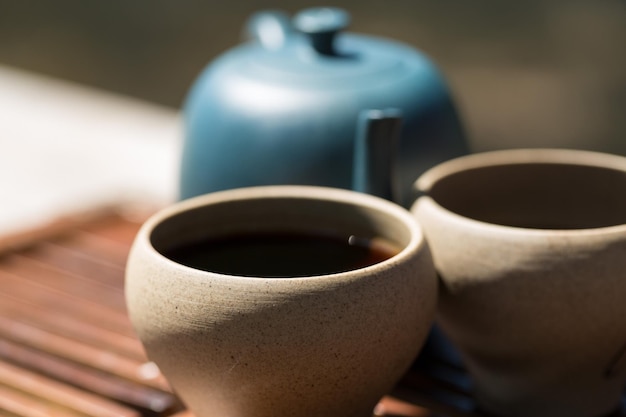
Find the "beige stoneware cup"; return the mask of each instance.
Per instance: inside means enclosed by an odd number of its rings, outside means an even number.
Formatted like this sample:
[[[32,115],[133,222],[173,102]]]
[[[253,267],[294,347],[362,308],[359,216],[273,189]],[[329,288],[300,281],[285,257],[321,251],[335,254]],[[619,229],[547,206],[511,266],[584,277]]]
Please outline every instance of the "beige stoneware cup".
[[[433,168],[419,178],[416,185],[423,194],[411,209],[424,228],[442,284],[440,295],[438,322],[461,352],[474,382],[478,403],[483,410],[503,417],[597,417],[609,414],[618,408],[626,380],[626,157],[581,151],[546,149],[522,149],[481,153],[452,160]]]
[[[126,295],[131,320],[150,358],[156,363],[182,399],[198,417],[222,416],[235,417],[369,417],[378,400],[394,386],[417,356],[434,318],[438,287],[432,259],[419,227],[409,212],[385,200],[352,191],[306,186],[268,186],[218,192],[180,202],[156,214],[145,223],[136,237],[127,266]],[[203,271],[179,264],[164,255],[173,247],[207,238],[261,231],[312,232],[333,231],[387,239],[402,248],[396,256],[367,267],[334,274],[294,278],[269,278],[237,276]]]

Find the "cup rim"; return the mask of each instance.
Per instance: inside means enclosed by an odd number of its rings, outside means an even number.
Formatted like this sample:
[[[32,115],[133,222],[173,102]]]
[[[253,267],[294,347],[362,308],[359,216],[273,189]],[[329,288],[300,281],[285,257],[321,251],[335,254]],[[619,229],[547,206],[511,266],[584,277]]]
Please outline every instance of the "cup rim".
[[[414,202],[410,211],[414,212],[418,203],[426,203],[436,208],[449,217],[459,221],[498,231],[502,231],[542,235],[548,234],[552,235],[557,234],[566,236],[614,233],[626,233],[626,223],[590,228],[566,229],[551,229],[531,228],[498,224],[470,218],[452,211],[441,205],[433,198],[428,195],[433,186],[440,180],[446,177],[465,170],[494,167],[506,165],[515,165],[534,164],[575,165],[583,167],[594,167],[619,171],[626,173],[626,157],[614,154],[585,150],[561,148],[516,148],[475,153],[451,159],[441,163],[425,171],[414,183],[414,188],[419,196]]]
[[[199,276],[204,275],[227,277],[231,279],[254,280],[269,280],[275,282],[281,282],[297,280],[317,281],[321,279],[331,279],[341,277],[356,276],[367,270],[374,273],[385,268],[391,263],[404,263],[414,253],[418,253],[424,250],[425,244],[425,238],[421,227],[408,210],[394,203],[381,198],[350,190],[322,186],[302,185],[265,185],[238,188],[214,192],[186,199],[172,204],[158,211],[152,215],[143,223],[137,236],[137,244],[143,245],[148,251],[150,257],[156,257],[165,262],[171,267],[189,272]],[[151,240],[152,232],[161,224],[167,220],[183,213],[214,203],[266,199],[282,199],[285,198],[319,200],[363,206],[394,217],[406,227],[410,234],[410,240],[396,255],[377,263],[364,267],[342,272],[309,276],[281,277],[244,276],[207,271],[180,264],[167,257],[154,247]]]

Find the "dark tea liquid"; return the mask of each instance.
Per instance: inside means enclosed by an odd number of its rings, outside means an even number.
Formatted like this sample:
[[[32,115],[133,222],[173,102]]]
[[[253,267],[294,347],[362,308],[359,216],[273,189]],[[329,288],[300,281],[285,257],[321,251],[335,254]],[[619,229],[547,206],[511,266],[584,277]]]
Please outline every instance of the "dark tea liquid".
[[[263,277],[301,277],[337,273],[365,267],[385,260],[398,253],[401,249],[392,243],[379,238],[367,239],[351,236],[334,236],[307,234],[277,233],[243,234],[203,241],[179,247],[166,253],[166,256],[174,261],[196,269],[232,275]]]

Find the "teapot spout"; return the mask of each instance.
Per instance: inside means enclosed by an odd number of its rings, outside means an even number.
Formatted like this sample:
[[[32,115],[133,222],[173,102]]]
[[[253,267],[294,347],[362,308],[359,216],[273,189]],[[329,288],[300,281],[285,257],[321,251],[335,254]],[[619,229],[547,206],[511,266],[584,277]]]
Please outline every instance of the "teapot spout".
[[[400,133],[402,112],[398,109],[392,108],[380,110],[365,110],[360,113],[355,141],[353,168],[353,183],[352,188],[356,191],[367,193],[393,201],[397,201],[399,197],[394,172]]]

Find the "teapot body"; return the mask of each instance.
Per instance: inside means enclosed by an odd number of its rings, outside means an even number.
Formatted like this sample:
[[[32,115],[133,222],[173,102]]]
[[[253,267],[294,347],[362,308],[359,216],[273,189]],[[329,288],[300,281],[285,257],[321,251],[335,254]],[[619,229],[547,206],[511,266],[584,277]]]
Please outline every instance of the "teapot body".
[[[304,49],[294,49],[298,59],[315,61],[309,70],[281,72],[280,59],[289,59],[277,54],[271,67],[261,65],[255,58],[256,44],[252,42],[231,50],[214,61],[199,77],[189,93],[184,110],[185,135],[181,168],[180,198],[185,198],[220,190],[258,185],[283,184],[319,185],[349,189],[353,188],[355,139],[359,114],[365,109],[397,108],[402,114],[402,123],[392,168],[394,188],[398,190],[396,202],[408,207],[414,199],[412,188],[414,180],[425,170],[442,161],[467,153],[467,144],[461,124],[447,85],[440,72],[427,56],[403,44],[393,43],[394,53],[400,52],[406,58],[402,62],[380,59],[357,77],[350,77],[347,72],[358,56],[347,53],[342,57],[307,56]],[[389,41],[353,34],[342,34],[339,43],[344,51],[358,50],[358,45],[381,43],[379,50],[388,50]],[[319,77],[315,69],[320,67],[335,75]]]

